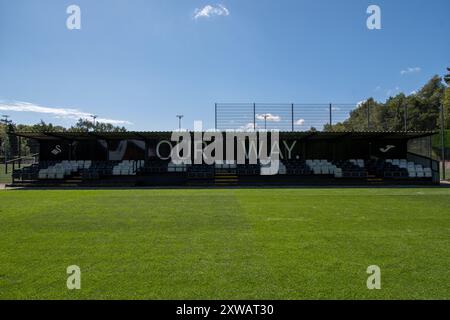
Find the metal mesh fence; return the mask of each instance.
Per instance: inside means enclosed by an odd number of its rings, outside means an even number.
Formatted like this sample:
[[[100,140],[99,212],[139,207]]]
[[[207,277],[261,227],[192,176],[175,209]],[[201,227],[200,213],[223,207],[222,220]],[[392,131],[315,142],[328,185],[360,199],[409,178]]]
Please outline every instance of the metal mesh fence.
[[[307,131],[312,129],[318,131],[331,130],[330,126],[348,119],[351,111],[357,108],[357,104],[258,104],[215,104],[215,119],[216,129],[221,130],[247,130],[276,129],[282,131]],[[364,121],[364,125],[369,124],[369,116],[367,121]]]

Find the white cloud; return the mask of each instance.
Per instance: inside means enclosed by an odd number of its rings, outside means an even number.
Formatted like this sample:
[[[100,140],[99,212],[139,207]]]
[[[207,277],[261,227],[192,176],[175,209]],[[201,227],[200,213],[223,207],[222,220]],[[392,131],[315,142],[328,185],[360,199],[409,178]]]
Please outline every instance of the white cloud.
[[[53,116],[56,118],[77,120],[81,118],[82,119],[92,119],[91,116],[93,113],[84,112],[74,108],[58,107],[50,107],[42,106],[27,102],[14,101],[9,103],[4,102],[0,101],[0,110],[3,111],[21,112],[36,113],[45,114]],[[132,125],[132,123],[128,121],[124,120],[119,120],[103,118],[97,118],[96,121],[104,123],[109,123],[115,125]]]
[[[259,120],[265,120],[265,119],[270,122],[279,122],[281,121],[281,117],[276,115],[273,115],[269,113],[265,114],[257,114],[256,117]]]
[[[194,19],[205,18],[209,18],[215,16],[230,16],[230,11],[223,5],[220,4],[216,5],[207,5],[202,8],[197,8],[194,13]]]
[[[414,73],[418,73],[421,72],[421,68],[419,67],[409,67],[404,70],[401,70],[400,73],[401,75],[405,75]]]
[[[295,121],[295,125],[302,126],[305,124],[305,120],[303,119],[297,119],[299,120]]]

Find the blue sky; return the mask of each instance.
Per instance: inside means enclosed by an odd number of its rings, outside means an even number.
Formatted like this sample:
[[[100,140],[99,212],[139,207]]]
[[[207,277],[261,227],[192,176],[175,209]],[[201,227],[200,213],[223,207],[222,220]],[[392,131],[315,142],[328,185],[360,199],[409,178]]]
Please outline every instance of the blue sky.
[[[131,130],[168,130],[177,127],[176,114],[185,114],[184,127],[192,128],[194,120],[203,120],[206,127],[214,127],[214,102],[356,103],[370,96],[384,101],[388,95],[401,91],[408,93],[421,87],[432,75],[444,73],[450,62],[449,20],[450,4],[449,0],[399,0],[393,1],[337,0],[225,0],[221,1],[197,0],[13,0],[0,0],[0,112],[11,116],[16,123],[36,123],[41,119],[64,125],[74,124],[74,115],[97,114],[101,118],[124,124]],[[370,30],[366,27],[367,7],[372,4],[380,5],[382,16],[382,30]],[[81,8],[81,30],[67,30],[67,7],[73,3]],[[195,17],[207,4],[217,9]]]

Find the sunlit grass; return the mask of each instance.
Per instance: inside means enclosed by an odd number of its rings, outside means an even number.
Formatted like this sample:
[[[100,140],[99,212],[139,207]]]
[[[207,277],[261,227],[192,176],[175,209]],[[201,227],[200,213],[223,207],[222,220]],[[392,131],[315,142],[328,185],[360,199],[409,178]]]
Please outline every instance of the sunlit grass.
[[[441,299],[450,297],[450,189],[282,189],[172,190],[0,191],[0,298],[13,299],[237,299]],[[70,265],[79,265],[82,273],[82,290],[70,292],[66,287],[66,268]],[[382,271],[382,290],[369,291],[366,286],[368,265],[379,265]]]

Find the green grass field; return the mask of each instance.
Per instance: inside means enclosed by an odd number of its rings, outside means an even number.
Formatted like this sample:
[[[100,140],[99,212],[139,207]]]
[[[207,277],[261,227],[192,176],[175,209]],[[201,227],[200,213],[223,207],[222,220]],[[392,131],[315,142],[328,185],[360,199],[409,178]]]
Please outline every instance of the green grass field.
[[[12,182],[12,170],[13,172],[12,166],[10,163],[8,166],[8,173],[5,173],[5,164],[0,164],[0,184],[8,184]],[[18,169],[30,165],[28,164],[24,164],[20,167],[16,165],[14,169]]]
[[[0,183],[11,183],[11,173],[10,171],[7,175],[5,172],[5,166],[4,164],[0,164]]]
[[[188,190],[144,190],[0,191],[0,298],[7,299],[361,299],[450,299],[450,189],[406,189],[262,189]],[[81,290],[69,291],[66,287],[66,267],[77,264],[81,269]],[[382,273],[382,290],[368,290],[366,269],[369,265],[379,265]]]

